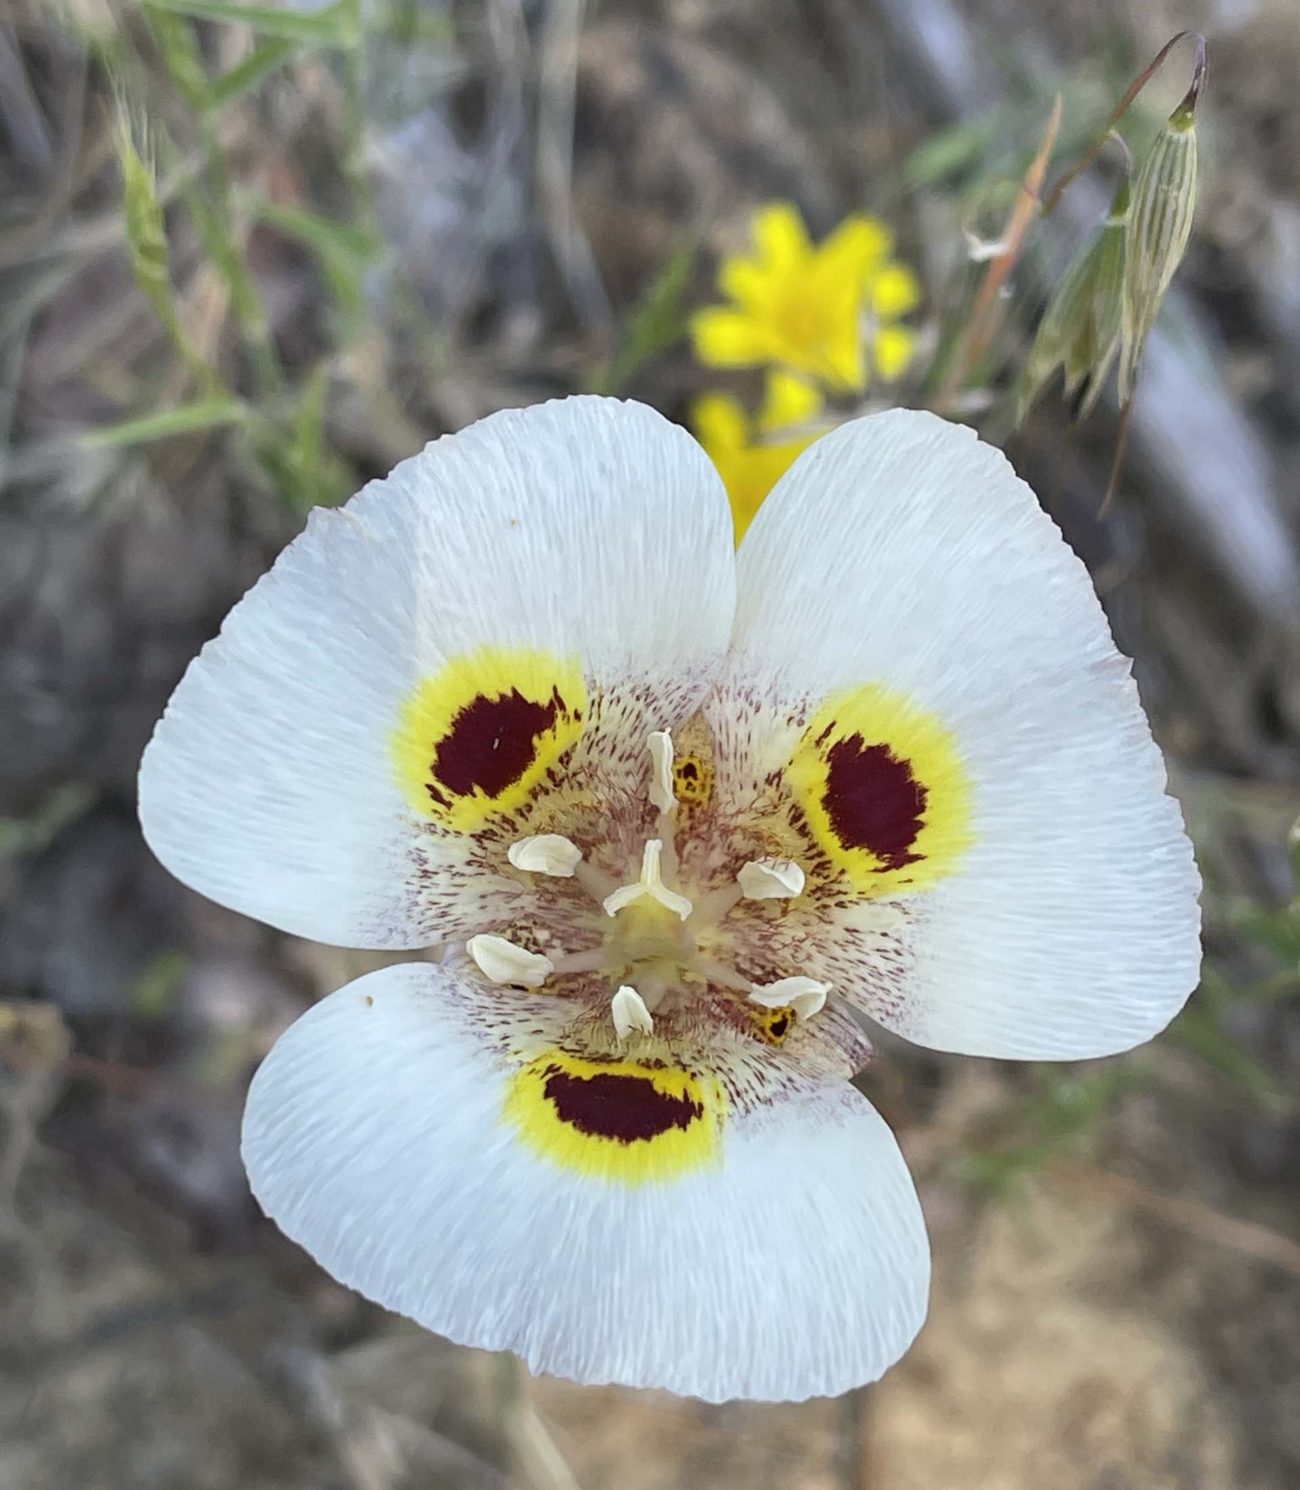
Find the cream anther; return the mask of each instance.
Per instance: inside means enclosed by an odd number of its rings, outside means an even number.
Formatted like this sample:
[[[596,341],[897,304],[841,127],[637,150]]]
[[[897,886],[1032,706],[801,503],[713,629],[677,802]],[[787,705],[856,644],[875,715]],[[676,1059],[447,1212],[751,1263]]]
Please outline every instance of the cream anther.
[[[602,903],[606,914],[612,917],[629,905],[648,897],[678,915],[684,922],[691,914],[694,905],[688,898],[669,889],[662,881],[661,864],[664,843],[658,839],[650,839],[645,844],[639,880],[636,884],[621,887],[606,897]]]
[[[501,936],[490,934],[480,934],[470,937],[466,945],[468,953],[483,974],[492,982],[504,985],[521,985],[532,988],[540,987],[555,968],[550,959],[541,954],[531,952]]]
[[[508,861],[517,869],[555,877],[572,878],[583,856],[581,850],[566,837],[556,834],[543,834],[524,837],[510,846],[507,852]]]
[[[807,977],[793,976],[767,984],[752,984],[750,990],[750,1000],[758,1005],[769,1008],[791,1006],[800,1019],[809,1019],[824,1007],[830,985]]]
[[[796,862],[769,858],[747,863],[738,872],[737,879],[744,897],[753,900],[793,898],[801,893],[805,884],[805,874]]]
[[[668,814],[675,811],[677,804],[674,788],[673,770],[674,754],[670,731],[656,731],[649,735],[648,744],[651,757],[652,770],[649,795],[652,803],[661,813]]]
[[[653,1032],[653,1019],[645,1003],[637,991],[629,985],[621,985],[613,997],[611,1003],[611,1013],[617,1037],[624,1041],[634,1030],[647,1035]]]

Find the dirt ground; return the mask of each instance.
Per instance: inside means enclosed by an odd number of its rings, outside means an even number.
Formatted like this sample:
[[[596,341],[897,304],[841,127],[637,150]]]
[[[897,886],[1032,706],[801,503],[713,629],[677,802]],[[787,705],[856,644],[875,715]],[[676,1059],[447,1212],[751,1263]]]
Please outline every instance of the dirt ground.
[[[167,348],[125,255],[103,61],[79,24],[133,37],[137,7],[0,0],[0,998],[7,1022],[0,1032],[0,1488],[10,1490],[428,1490],[432,1487],[751,1487],[756,1490],[1292,1490],[1300,1479],[1300,1042],[1286,832],[1300,811],[1300,15],[1289,1],[713,0],[433,4],[367,42],[355,167],[370,184],[385,268],[362,276],[364,328],[329,352],[328,439],[351,487],[489,409],[589,385],[648,278],[685,239],[698,245],[694,304],[757,202],[791,196],[819,230],[864,205],[889,219],[928,290],[917,325],[933,338],[960,279],[971,172],[1005,175],[1034,143],[1057,87],[1081,142],[1138,66],[1181,26],[1209,34],[1211,62],[1196,235],[1152,352],[1118,502],[1100,513],[1116,426],[1113,407],[1079,431],[1048,398],[1018,433],[989,424],[1091,568],[1167,755],[1206,879],[1206,986],[1183,1022],[1133,1057],[1055,1072],[929,1055],[886,1038],[862,1085],[895,1127],[919,1180],[936,1253],[931,1317],[914,1350],[877,1387],[831,1403],[717,1406],[523,1377],[510,1362],[451,1347],[341,1290],[255,1212],[236,1153],[242,1092],[259,1058],[298,1011],[374,961],[280,936],[190,895],[150,858],[134,820],[134,770],[153,721],[188,660],[301,522],[221,433],[105,449],[74,436],[165,399]],[[279,201],[342,209],[346,90],[332,61],[311,53],[270,79],[227,127],[236,180]],[[261,227],[247,245],[283,366],[300,372],[335,345],[320,266],[300,245]],[[707,378],[680,344],[636,370],[626,391],[679,418]],[[179,219],[174,272],[194,322],[223,357],[229,312]],[[1012,289],[1033,306],[1072,228],[1047,233]],[[199,32],[214,69],[247,55],[248,28],[210,25]],[[175,138],[187,139],[175,99],[156,105]]]

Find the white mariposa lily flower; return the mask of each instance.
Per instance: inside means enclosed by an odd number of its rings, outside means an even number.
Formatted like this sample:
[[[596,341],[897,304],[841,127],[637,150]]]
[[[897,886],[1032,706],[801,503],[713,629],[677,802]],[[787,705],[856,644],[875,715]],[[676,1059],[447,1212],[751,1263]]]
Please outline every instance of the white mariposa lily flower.
[[[853,1010],[924,1046],[994,1057],[1072,1059],[1122,1051],[1156,1034],[1183,1004],[1199,969],[1197,876],[1157,751],[1084,569],[999,452],[931,414],[895,411],[845,425],[804,453],[763,507],[737,556],[721,481],[691,437],[644,406],[584,397],[497,415],[433,444],[337,511],[318,511],[181,681],[141,765],[140,810],[148,842],[177,876],[216,901],[307,938],[372,949],[447,948],[442,964],[417,961],[371,973],[322,1000],[282,1036],[251,1084],[242,1146],[254,1193],[276,1222],[345,1284],[461,1343],[516,1352],[536,1371],[719,1398],[801,1399],[873,1381],[907,1349],[926,1314],[929,1250],[914,1187],[890,1131],[848,1079],[870,1055]]]

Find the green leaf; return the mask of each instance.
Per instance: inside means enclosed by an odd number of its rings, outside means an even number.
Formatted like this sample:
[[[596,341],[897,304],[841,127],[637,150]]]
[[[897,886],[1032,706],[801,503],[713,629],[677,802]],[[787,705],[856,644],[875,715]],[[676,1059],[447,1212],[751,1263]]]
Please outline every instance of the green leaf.
[[[243,422],[248,417],[249,409],[240,399],[214,396],[86,432],[81,437],[82,445],[91,448],[106,448],[133,445]]]
[[[1232,924],[1239,934],[1272,954],[1290,969],[1300,967],[1300,911],[1295,904],[1280,908],[1266,908],[1249,903],[1233,915]]]
[[[85,782],[71,782],[55,789],[24,818],[0,818],[0,864],[19,856],[43,852],[61,832],[88,812],[97,799],[95,789]]]
[[[361,227],[334,219],[330,219],[308,211],[261,200],[251,206],[257,219],[302,242],[322,256],[354,260],[360,262],[368,261],[378,249],[378,243],[374,236]]]
[[[267,76],[293,58],[295,53],[293,43],[280,37],[268,41],[255,48],[245,59],[213,82],[209,90],[208,112],[218,112],[233,104],[257,87]]]
[[[205,190],[201,180],[196,180],[185,190],[185,202],[200,240],[227,288],[235,312],[246,334],[254,341],[264,341],[270,336],[266,315],[258,288],[239,246],[232,237],[230,225],[223,210],[225,198]]]
[[[1281,1111],[1289,1104],[1286,1090],[1276,1077],[1227,1036],[1217,1020],[1193,1001],[1170,1026],[1169,1033],[1221,1074],[1268,1110]]]
[[[183,98],[192,109],[201,110],[207,106],[210,94],[209,82],[193,27],[182,15],[168,8],[153,7],[146,10],[146,19],[169,75]]]
[[[679,341],[686,333],[688,320],[683,301],[695,265],[697,246],[693,240],[682,244],[671,253],[648,285],[626,321],[617,351],[602,376],[596,377],[597,391],[613,394],[623,391],[636,373],[649,361]]]
[[[316,255],[332,299],[344,316],[357,320],[364,310],[363,276],[366,268],[378,252],[380,244],[376,237],[361,226],[323,217],[310,211],[257,200],[251,210],[258,221],[303,244]]]
[[[270,6],[235,3],[230,0],[144,0],[147,7],[176,12],[193,18],[232,24],[244,24],[265,35],[293,42],[345,48],[355,45],[359,38],[356,7],[350,0],[342,0],[317,12],[307,13]]]
[[[969,170],[981,160],[993,137],[992,120],[957,125],[931,136],[915,149],[903,166],[903,181],[910,188],[928,187]]]
[[[302,390],[298,409],[290,427],[286,461],[300,493],[309,493],[319,486],[325,451],[324,427],[329,385],[328,369],[322,366],[313,373]],[[309,503],[299,499],[298,510],[305,510]]]
[[[189,967],[189,960],[183,952],[173,949],[160,952],[146,967],[128,990],[128,1001],[131,1012],[140,1019],[155,1022],[164,1018],[174,1006]]]

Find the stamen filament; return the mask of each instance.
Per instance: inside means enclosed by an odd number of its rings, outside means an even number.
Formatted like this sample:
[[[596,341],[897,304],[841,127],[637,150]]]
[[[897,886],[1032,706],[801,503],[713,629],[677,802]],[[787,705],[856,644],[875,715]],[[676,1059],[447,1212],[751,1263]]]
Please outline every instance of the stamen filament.
[[[732,883],[719,888],[702,897],[696,907],[696,915],[701,925],[714,925],[721,921],[743,899],[743,892],[739,884]]]
[[[610,875],[589,861],[584,859],[575,866],[574,877],[577,881],[593,898],[602,903],[617,889],[617,881]]]
[[[694,965],[695,969],[711,983],[749,996],[754,985],[734,970],[725,964],[710,958],[697,956]]]
[[[662,846],[661,863],[661,876],[671,881],[676,877],[679,867],[675,838],[675,817],[671,814],[661,813],[658,820],[657,829]]]
[[[664,998],[669,986],[668,980],[662,973],[649,968],[638,970],[638,989],[643,1003],[652,1014],[657,1011]]]
[[[604,965],[607,953],[603,946],[560,955],[552,959],[554,974],[561,975],[584,972],[597,971]]]

